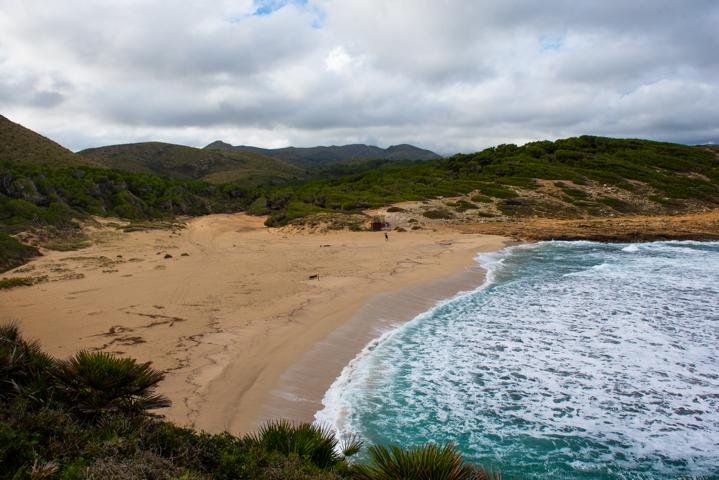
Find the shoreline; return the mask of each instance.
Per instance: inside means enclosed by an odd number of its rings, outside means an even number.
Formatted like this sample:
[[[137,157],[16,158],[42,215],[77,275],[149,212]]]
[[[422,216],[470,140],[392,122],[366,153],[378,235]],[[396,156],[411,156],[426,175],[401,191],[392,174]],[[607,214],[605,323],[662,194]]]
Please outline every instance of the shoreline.
[[[500,250],[509,242],[507,238],[486,236],[461,236],[468,242],[461,246],[448,242],[445,247],[458,247],[441,253],[444,261],[423,265],[418,262],[407,270],[376,277],[350,290],[338,291],[329,299],[310,299],[287,315],[285,322],[288,327],[285,332],[275,331],[274,337],[259,344],[242,342],[212,358],[212,364],[197,374],[209,376],[202,380],[203,390],[195,399],[193,426],[212,431],[228,431],[234,433],[252,432],[266,420],[283,418],[298,422],[312,422],[316,412],[322,408],[322,400],[326,392],[348,363],[377,335],[378,329],[389,326],[396,321],[406,322],[441,301],[449,298],[464,290],[475,288],[484,280],[484,272],[474,259],[480,252]],[[368,321],[376,310],[392,303],[393,314],[386,313],[380,321]],[[417,294],[425,297],[412,308],[402,309],[396,300],[400,298],[419,300]],[[218,415],[208,407],[223,405],[224,414]],[[440,289],[433,297],[427,293],[432,289]],[[255,374],[247,375],[248,364]],[[303,325],[308,328],[291,328]]]
[[[379,293],[365,301],[348,321],[339,326],[307,352],[283,374],[278,385],[253,423],[257,424],[273,418],[287,418],[298,421],[314,421],[317,413],[325,407],[323,401],[329,389],[341,375],[345,368],[372,343],[388,332],[398,328],[441,303],[480,287],[486,280],[486,271],[476,262],[463,270],[428,282]]]
[[[482,284],[474,257],[482,251],[500,250],[509,240],[505,237],[462,233],[448,228],[397,233],[391,231],[389,242],[378,232],[332,232],[311,234],[264,228],[263,218],[237,214],[218,214],[190,219],[183,229],[124,232],[107,224],[95,228],[93,246],[70,252],[51,252],[1,276],[46,277],[41,284],[0,291],[0,321],[19,320],[25,337],[38,340],[49,354],[62,358],[84,349],[105,351],[153,363],[154,368],[167,372],[158,392],[169,396],[174,405],[161,413],[177,424],[211,432],[247,433],[268,416],[311,421],[327,389],[350,360],[368,343],[379,324],[373,321],[372,307],[386,313],[384,322],[405,321],[462,290]],[[336,352],[325,350],[313,365],[310,352],[336,341],[343,346]],[[305,386],[292,401],[285,401],[294,381]],[[357,347],[337,339],[346,331]],[[407,305],[403,310],[398,300],[404,294]],[[300,374],[304,364],[313,375]]]

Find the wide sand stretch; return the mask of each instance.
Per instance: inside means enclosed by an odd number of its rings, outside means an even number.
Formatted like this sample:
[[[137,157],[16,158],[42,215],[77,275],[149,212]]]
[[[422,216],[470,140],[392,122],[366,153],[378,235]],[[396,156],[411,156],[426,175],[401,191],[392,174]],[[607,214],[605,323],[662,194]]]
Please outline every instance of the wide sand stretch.
[[[155,230],[127,233],[108,228],[101,231],[99,243],[75,252],[52,252],[4,276],[48,276],[46,283],[0,291],[0,321],[18,320],[26,338],[37,339],[48,352],[62,358],[80,349],[98,349],[130,356],[168,372],[160,390],[171,398],[173,405],[165,414],[173,421],[208,431],[246,432],[265,419],[283,417],[310,422],[324,394],[342,369],[380,329],[409,319],[442,299],[480,284],[483,276],[473,259],[478,252],[500,249],[508,239],[496,236],[462,234],[451,230],[390,233],[390,240],[375,232],[290,233],[263,227],[263,219],[239,214],[206,216],[190,220],[182,231]]]

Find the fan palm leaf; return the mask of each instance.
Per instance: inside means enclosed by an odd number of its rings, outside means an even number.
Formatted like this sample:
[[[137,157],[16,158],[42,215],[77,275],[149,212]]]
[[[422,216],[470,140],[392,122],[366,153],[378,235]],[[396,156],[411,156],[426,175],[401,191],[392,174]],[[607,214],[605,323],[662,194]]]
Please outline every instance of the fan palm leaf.
[[[170,402],[166,397],[155,393],[156,385],[164,378],[164,374],[153,369],[150,363],[137,363],[134,359],[117,357],[109,353],[81,351],[71,358],[58,362],[56,377],[64,399],[82,413],[93,415],[115,411],[131,414],[150,414],[149,411],[170,406]]]

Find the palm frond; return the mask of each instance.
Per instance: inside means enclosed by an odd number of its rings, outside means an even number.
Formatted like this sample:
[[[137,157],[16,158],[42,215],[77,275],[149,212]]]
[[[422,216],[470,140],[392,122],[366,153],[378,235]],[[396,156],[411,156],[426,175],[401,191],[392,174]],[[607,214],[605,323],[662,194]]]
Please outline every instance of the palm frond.
[[[80,412],[92,415],[110,411],[119,411],[130,414],[140,414],[147,415],[152,410],[169,406],[170,402],[167,398],[154,392],[159,382],[164,378],[164,374],[153,369],[150,363],[137,363],[134,359],[117,357],[109,353],[81,351],[74,356],[58,363],[56,378],[63,396],[68,403],[75,405]]]
[[[0,325],[0,383],[3,387],[0,391],[0,397],[7,397],[11,395],[23,395],[28,399],[34,401],[44,398],[49,398],[51,389],[50,374],[56,365],[54,359],[42,351],[37,342],[28,342],[22,338],[18,325],[14,321]]]
[[[287,455],[295,455],[309,460],[320,468],[327,468],[338,464],[345,458],[339,445],[339,441],[331,427],[306,423],[295,424],[286,420],[278,420],[265,423],[256,433],[248,435],[246,439],[261,448],[268,451],[275,451]],[[349,452],[358,445],[350,445]]]
[[[355,465],[353,470],[355,478],[362,480],[393,480],[402,479],[425,480],[476,480],[481,479],[474,468],[465,462],[454,446],[450,444],[444,445],[427,444],[405,450],[398,446],[394,445],[388,447],[375,445],[369,448],[370,463],[365,465]]]
[[[363,447],[364,443],[361,439],[357,434],[351,434],[350,436],[344,439],[340,443],[340,450],[345,457],[350,457],[355,455],[360,452]]]

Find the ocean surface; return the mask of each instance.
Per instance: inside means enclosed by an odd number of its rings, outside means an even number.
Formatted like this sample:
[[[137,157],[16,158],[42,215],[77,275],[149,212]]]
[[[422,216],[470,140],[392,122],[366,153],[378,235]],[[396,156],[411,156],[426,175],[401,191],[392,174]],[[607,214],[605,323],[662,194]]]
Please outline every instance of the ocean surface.
[[[670,479],[692,475],[719,479],[719,242],[658,242],[638,244],[605,244],[589,242],[546,242],[530,246],[517,246],[476,258],[488,271],[487,281],[478,289],[447,301],[373,341],[342,373],[327,393],[316,420],[332,424],[343,436],[355,432],[370,443],[412,445],[430,441],[455,443],[468,460],[502,471],[504,478],[551,479]]]

